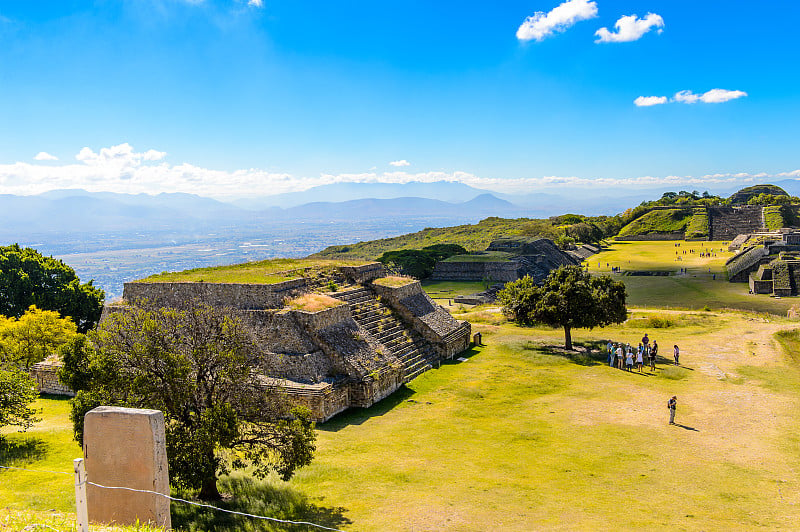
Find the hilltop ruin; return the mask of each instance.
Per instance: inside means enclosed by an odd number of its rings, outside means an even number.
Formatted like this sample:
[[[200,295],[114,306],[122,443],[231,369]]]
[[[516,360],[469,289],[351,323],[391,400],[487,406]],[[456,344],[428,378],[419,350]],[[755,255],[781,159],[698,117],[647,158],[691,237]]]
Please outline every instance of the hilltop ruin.
[[[466,350],[470,344],[471,324],[455,320],[444,308],[434,303],[423,291],[419,282],[409,278],[389,277],[379,262],[364,265],[330,268],[322,273],[294,272],[297,278],[271,283],[150,282],[146,280],[125,284],[123,303],[105,308],[103,319],[142,300],[165,307],[184,308],[197,302],[228,309],[239,318],[250,332],[258,351],[263,384],[280,387],[292,400],[308,407],[316,421],[324,421],[351,407],[368,407],[384,398],[422,373]]]

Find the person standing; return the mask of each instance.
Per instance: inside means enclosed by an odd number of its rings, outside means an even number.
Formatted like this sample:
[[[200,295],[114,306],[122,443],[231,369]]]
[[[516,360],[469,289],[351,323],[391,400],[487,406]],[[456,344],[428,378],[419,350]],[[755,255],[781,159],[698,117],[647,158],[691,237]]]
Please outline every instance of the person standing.
[[[641,374],[643,370],[643,367],[644,347],[640,345],[640,346],[637,353],[636,360],[636,365],[638,369],[638,370]]]
[[[628,371],[632,371],[633,365],[633,361],[634,357],[633,353],[630,348],[629,346],[626,355],[626,370]]]
[[[613,367],[614,351],[614,344],[609,340],[606,347],[607,347],[607,363],[611,366]]]
[[[623,356],[624,356],[622,344],[619,344],[616,350],[617,362],[618,369],[623,369]]]
[[[674,425],[674,421],[676,410],[677,400],[676,396],[671,396],[673,397],[669,399],[668,404],[668,408],[670,413],[670,417],[669,424]]]
[[[652,345],[648,356],[650,365],[651,371],[655,371],[655,363],[657,355],[658,349],[658,345],[656,340],[653,340],[653,345]]]
[[[674,345],[673,355],[674,357],[674,363],[675,365],[679,365],[679,357],[680,351],[678,346]]]
[[[647,333],[646,332],[641,340],[641,342],[645,349],[646,351],[649,347],[649,343],[650,341]]]

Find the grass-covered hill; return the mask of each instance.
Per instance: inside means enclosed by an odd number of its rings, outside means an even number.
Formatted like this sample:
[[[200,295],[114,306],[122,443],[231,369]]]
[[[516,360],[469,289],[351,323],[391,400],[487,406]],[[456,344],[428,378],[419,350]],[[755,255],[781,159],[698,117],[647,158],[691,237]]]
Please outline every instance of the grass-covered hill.
[[[618,236],[623,237],[639,235],[646,235],[656,233],[668,233],[679,232],[684,233],[692,217],[692,209],[680,208],[673,209],[666,209],[652,210],[635,219],[631,222],[622,228]]]
[[[468,251],[477,251],[484,250],[492,241],[501,236],[520,235],[528,228],[533,220],[527,218],[509,219],[492,217],[482,220],[477,224],[471,224],[440,228],[426,228],[421,231],[396,237],[358,243],[347,245],[331,246],[309,257],[324,259],[356,259],[375,260],[385,252],[402,249],[418,249],[437,244],[457,244],[462,246]]]
[[[766,184],[761,184],[748,187],[742,189],[733,194],[729,199],[729,203],[733,205],[746,204],[752,199],[757,197],[763,194],[775,197],[784,196],[788,197],[789,195],[784,189],[776,185]]]
[[[405,249],[421,249],[438,244],[455,244],[461,246],[470,252],[485,250],[491,242],[501,237],[516,236],[545,237],[553,240],[560,244],[575,242],[596,242],[603,238],[615,235],[624,224],[619,216],[613,217],[602,216],[596,217],[588,217],[572,214],[567,214],[547,219],[538,219],[524,218],[510,219],[494,217],[487,218],[476,224],[471,224],[440,228],[427,228],[417,232],[396,237],[345,245],[331,246],[308,257],[314,259],[348,259],[377,260],[384,252]]]

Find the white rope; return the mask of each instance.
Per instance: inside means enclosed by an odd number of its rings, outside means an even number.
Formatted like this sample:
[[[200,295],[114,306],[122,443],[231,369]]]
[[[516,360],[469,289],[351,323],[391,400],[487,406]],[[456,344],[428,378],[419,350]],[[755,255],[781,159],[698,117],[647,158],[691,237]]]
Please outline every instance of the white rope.
[[[74,473],[70,472],[55,471],[45,470],[33,470],[24,468],[8,466],[0,466],[0,469],[9,469],[25,471],[29,472],[42,473],[64,474],[65,475],[74,475]]]
[[[208,508],[227,513],[280,523],[287,524],[306,525],[336,532],[344,532],[340,530],[309,522],[299,521],[284,520],[276,518],[257,515],[220,508],[212,505],[198,503],[184,499],[176,498],[154,491],[130,488],[126,487],[110,486],[101,485],[87,480],[83,483],[106,489],[112,489],[123,490],[142,493],[147,493],[157,495],[173,501],[180,502],[195,506]]]
[[[336,532],[344,532],[338,529],[328,527],[310,522],[285,520],[271,517],[257,515],[220,508],[215,506],[172,497],[155,491],[130,488],[126,487],[110,486],[101,485],[87,480],[75,486],[89,484],[102,489],[113,489],[152,494],[160,496],[176,502],[180,502],[195,506],[209,508],[217,511],[259,519],[285,524],[307,525]],[[48,473],[70,475],[74,475],[74,473],[44,470],[34,470],[17,467],[7,466],[0,466],[3,469],[9,469],[40,473]],[[46,525],[37,525],[40,526],[48,526]]]

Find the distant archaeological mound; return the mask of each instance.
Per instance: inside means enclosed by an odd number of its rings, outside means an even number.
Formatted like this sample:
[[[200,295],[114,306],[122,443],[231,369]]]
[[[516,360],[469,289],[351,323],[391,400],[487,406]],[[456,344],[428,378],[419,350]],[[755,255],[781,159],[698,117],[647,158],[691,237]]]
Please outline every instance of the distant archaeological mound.
[[[453,256],[437,263],[432,276],[432,280],[459,281],[486,281],[503,283],[513,281],[528,275],[540,282],[554,269],[562,265],[579,265],[583,259],[598,251],[597,247],[585,245],[572,252],[566,252],[559,249],[552,240],[544,238],[507,237],[494,240],[485,251]]]
[[[141,282],[125,283],[123,303],[106,307],[102,320],[113,312],[120,312],[142,300],[165,307],[184,308],[198,302],[228,309],[242,320],[257,346],[260,363],[258,368],[265,386],[278,386],[292,399],[309,407],[316,420],[323,421],[350,407],[367,407],[384,398],[425,371],[469,348],[471,327],[469,323],[455,320],[444,308],[434,303],[423,291],[419,282],[410,278],[388,276],[380,262],[359,266],[343,266],[294,272],[291,279],[268,283],[184,282]]]
[[[616,238],[620,240],[702,240],[731,241],[739,235],[758,233],[792,226],[796,223],[798,206],[788,204],[789,195],[780,187],[773,185],[756,185],[738,191],[725,201],[725,205],[684,205],[654,206],[622,228]],[[754,199],[768,201],[782,200],[782,204],[768,205],[751,205],[747,203]]]

